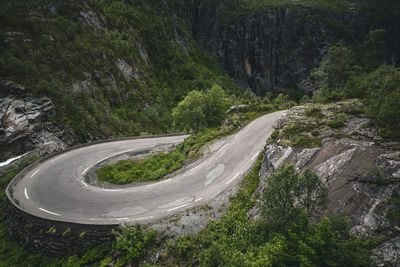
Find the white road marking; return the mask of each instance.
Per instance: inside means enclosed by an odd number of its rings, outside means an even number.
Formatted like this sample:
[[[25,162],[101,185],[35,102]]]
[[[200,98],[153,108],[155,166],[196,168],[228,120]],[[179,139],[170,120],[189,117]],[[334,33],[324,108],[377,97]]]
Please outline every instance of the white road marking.
[[[125,217],[123,218],[115,218],[118,220],[129,220],[129,218]]]
[[[204,161],[204,162],[192,169],[192,171],[193,171],[200,167],[204,165],[207,161]]]
[[[82,173],[82,175],[84,175],[88,169],[88,166]]]
[[[237,173],[234,177],[225,183],[227,185],[234,181],[241,173]]]
[[[85,186],[90,186],[83,180],[81,180],[82,184]]]
[[[30,176],[32,177],[40,171],[40,169],[39,169]]]
[[[250,161],[254,160],[258,155],[259,153],[258,151],[251,159]]]
[[[188,203],[184,204],[180,206],[173,208],[172,208],[166,211],[169,211],[167,212],[171,211],[184,207],[189,205],[192,203]]]
[[[41,210],[50,214],[58,216],[62,216],[60,214],[52,212],[42,208],[38,208]]]
[[[25,187],[24,191],[25,197],[29,200],[30,199],[27,193],[27,189]]]
[[[194,201],[195,202],[197,202],[203,199],[204,198],[199,198]]]
[[[221,148],[218,150],[221,151],[228,145],[226,144]]]
[[[209,198],[212,198],[218,195],[220,192],[218,192],[216,193]]]
[[[59,159],[63,158],[65,155],[66,154],[62,155],[52,160],[51,162],[54,162],[58,160]]]
[[[105,158],[104,158],[96,162],[96,164],[97,164],[108,159],[108,157],[107,157]]]
[[[125,189],[108,189],[102,188],[99,190],[103,191],[107,191],[114,192],[122,191]]]

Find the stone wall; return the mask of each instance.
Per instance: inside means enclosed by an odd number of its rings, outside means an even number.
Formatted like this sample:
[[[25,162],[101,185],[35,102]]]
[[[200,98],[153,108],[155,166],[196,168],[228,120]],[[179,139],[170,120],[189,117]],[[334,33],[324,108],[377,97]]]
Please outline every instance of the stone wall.
[[[113,240],[114,237],[110,231],[118,225],[92,225],[72,223],[50,220],[41,218],[28,214],[17,208],[7,199],[8,214],[7,218],[9,233],[15,241],[25,246],[27,250],[40,253],[63,255],[81,254],[94,247],[105,244]]]
[[[144,138],[154,138],[164,136],[176,136],[182,134],[169,134],[167,135],[159,135],[143,137],[132,137],[97,141],[92,143],[80,144],[62,151],[55,152],[50,156],[45,157],[27,167],[14,177],[7,187],[6,192],[6,198],[8,210],[7,218],[10,235],[19,243],[25,245],[28,250],[36,252],[61,255],[79,254],[84,252],[88,249],[104,244],[112,240],[113,236],[110,231],[119,225],[94,225],[73,223],[44,219],[27,213],[19,208],[13,197],[13,189],[18,182],[31,170],[41,163],[50,158],[67,151],[95,144],[125,140]]]

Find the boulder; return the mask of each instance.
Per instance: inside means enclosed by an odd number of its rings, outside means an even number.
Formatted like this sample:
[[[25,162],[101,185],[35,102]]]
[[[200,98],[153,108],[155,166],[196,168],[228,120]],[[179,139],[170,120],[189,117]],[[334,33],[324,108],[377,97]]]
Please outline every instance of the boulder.
[[[0,162],[36,149],[38,154],[44,156],[60,150],[77,143],[77,138],[67,131],[61,131],[56,124],[48,121],[56,115],[56,110],[52,101],[47,97],[34,97],[22,86],[14,83],[1,81],[0,88],[4,89],[3,93],[8,91],[9,95],[2,94],[2,98],[0,98]]]

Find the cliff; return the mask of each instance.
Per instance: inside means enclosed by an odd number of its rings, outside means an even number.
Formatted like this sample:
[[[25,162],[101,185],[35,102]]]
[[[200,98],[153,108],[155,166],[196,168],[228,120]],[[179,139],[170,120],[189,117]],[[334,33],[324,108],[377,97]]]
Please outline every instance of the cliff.
[[[380,264],[394,267],[400,254],[400,248],[397,240],[400,233],[400,227],[398,219],[400,192],[399,188],[400,174],[400,162],[399,143],[386,141],[378,136],[370,120],[362,114],[362,104],[357,101],[347,101],[326,105],[309,105],[291,108],[275,125],[276,131],[264,149],[264,156],[260,172],[260,186],[257,192],[261,192],[268,182],[268,176],[285,164],[292,164],[302,173],[307,167],[317,172],[329,189],[329,196],[330,200],[327,209],[319,212],[319,216],[323,214],[345,214],[349,216],[352,224],[351,233],[360,238],[394,238],[373,251],[373,255]],[[297,138],[308,139],[314,138],[321,142],[296,142]],[[296,132],[292,132],[294,124],[303,126]],[[256,218],[258,213],[254,208],[250,213],[251,217]],[[341,123],[332,123],[341,117]]]
[[[381,59],[389,63],[396,63],[398,59],[398,49],[394,44],[399,43],[397,31],[393,25],[398,22],[399,7],[395,2],[389,0],[364,3],[357,1],[349,2],[344,4],[345,0],[332,6],[327,2],[321,1],[320,7],[318,1],[311,4],[307,1],[221,1],[214,0],[210,1],[192,1],[192,9],[190,13],[190,22],[194,39],[220,62],[229,76],[233,78],[243,91],[249,88],[257,95],[264,95],[268,92],[280,92],[290,89],[301,90],[309,94],[311,89],[308,79],[311,70],[318,68],[321,60],[326,54],[329,47],[340,41],[344,42],[361,50],[361,44],[365,36],[370,30],[382,28],[386,30],[387,34],[385,38],[386,46]],[[387,14],[383,16],[378,16],[384,9]]]

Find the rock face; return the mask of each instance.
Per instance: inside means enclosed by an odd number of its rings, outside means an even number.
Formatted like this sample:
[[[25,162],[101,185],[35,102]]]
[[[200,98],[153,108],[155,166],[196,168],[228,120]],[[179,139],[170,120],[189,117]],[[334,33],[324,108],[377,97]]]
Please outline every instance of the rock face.
[[[400,250],[398,243],[400,228],[398,217],[400,194],[399,186],[400,178],[400,152],[395,143],[387,143],[380,141],[378,137],[364,127],[356,126],[356,122],[365,122],[366,119],[353,117],[347,119],[341,130],[350,134],[336,137],[325,138],[321,147],[303,148],[281,145],[282,140],[270,140],[264,151],[264,157],[260,173],[260,185],[258,193],[266,186],[267,176],[284,164],[292,164],[301,172],[308,168],[317,172],[329,189],[330,204],[324,214],[336,213],[349,215],[351,219],[351,233],[361,238],[384,237],[390,237],[397,236],[396,242],[384,244],[374,252],[375,258],[381,266],[395,266]],[[282,129],[291,123],[291,118],[299,119],[304,111],[296,106],[286,114],[276,125],[277,129]],[[257,212],[251,211],[251,216],[256,216]]]
[[[339,39],[344,38],[338,31],[331,28],[328,23],[336,23],[346,25],[355,32],[350,34],[361,35],[365,33],[357,16],[343,16],[339,18],[332,15],[323,18],[316,16],[310,8],[304,7],[294,9],[284,8],[269,8],[256,13],[232,15],[233,11],[229,7],[229,1],[196,1],[195,8],[192,12],[192,30],[195,40],[212,54],[222,65],[227,72],[243,90],[250,87],[255,94],[262,95],[269,91],[278,91],[283,88],[296,88],[307,90],[307,86],[305,80],[311,69],[317,67],[322,57],[326,54],[328,47],[336,43]],[[352,25],[357,22],[357,26]]]
[[[55,116],[55,109],[54,105],[50,99],[46,97],[35,98],[21,86],[16,83],[0,81],[0,161],[34,150],[41,156],[47,155],[60,150],[77,143],[77,138],[67,131],[62,131],[54,124],[47,120]]]

